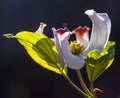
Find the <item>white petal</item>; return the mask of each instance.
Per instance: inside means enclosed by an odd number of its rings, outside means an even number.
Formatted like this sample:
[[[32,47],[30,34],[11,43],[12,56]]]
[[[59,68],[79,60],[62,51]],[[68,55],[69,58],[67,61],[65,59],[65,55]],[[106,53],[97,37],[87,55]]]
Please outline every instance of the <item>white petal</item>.
[[[79,58],[78,56],[72,54],[70,50],[69,44],[69,40],[68,42],[71,32],[67,32],[63,34],[61,38],[60,40],[59,38],[59,40],[61,44],[59,45],[61,45],[61,49],[66,62],[67,66],[72,69],[76,69],[74,70],[79,69],[80,69],[84,66],[85,62],[83,58]]]
[[[39,27],[37,31],[35,32],[41,34],[42,34],[44,29],[47,25],[46,24],[41,22]]]
[[[99,49],[99,50],[104,48],[106,44],[108,41],[110,33],[111,27],[111,21],[109,17],[106,13],[98,13],[93,10],[88,10],[84,13],[87,14],[92,21],[93,27],[92,26],[92,31],[89,45],[87,49],[85,50],[84,55],[87,55],[88,52],[94,49]]]
[[[57,33],[55,28],[52,28],[54,36],[54,40],[58,50],[60,58],[60,61],[63,68],[65,65],[65,64],[62,52],[60,47],[60,43],[59,42]]]

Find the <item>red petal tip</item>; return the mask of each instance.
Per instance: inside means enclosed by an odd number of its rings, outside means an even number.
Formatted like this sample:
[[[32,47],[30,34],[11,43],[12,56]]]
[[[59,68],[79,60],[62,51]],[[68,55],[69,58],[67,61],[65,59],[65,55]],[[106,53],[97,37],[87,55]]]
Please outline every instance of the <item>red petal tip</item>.
[[[77,27],[77,28],[73,30],[73,33],[80,37],[85,37],[83,36],[89,32],[89,27],[85,26],[84,27],[81,26]]]

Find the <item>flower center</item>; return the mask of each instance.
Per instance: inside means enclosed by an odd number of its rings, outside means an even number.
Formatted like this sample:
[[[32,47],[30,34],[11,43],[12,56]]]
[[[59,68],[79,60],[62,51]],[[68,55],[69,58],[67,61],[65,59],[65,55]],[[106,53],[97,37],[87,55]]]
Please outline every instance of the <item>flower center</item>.
[[[85,46],[83,44],[79,43],[78,43],[75,41],[71,41],[70,44],[70,49],[72,53],[72,54],[77,55],[85,50]]]

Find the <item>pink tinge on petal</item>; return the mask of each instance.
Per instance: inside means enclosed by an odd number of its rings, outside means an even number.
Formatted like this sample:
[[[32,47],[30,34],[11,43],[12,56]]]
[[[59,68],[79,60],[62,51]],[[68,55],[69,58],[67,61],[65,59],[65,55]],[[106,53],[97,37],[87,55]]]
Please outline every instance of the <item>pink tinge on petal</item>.
[[[84,38],[85,35],[89,32],[89,28],[87,26],[81,27],[83,26],[81,26],[77,27],[77,28],[73,30],[73,33],[77,35],[78,37],[83,38]]]
[[[66,27],[64,28],[60,28],[56,30],[57,34],[60,36],[66,32],[69,31]]]

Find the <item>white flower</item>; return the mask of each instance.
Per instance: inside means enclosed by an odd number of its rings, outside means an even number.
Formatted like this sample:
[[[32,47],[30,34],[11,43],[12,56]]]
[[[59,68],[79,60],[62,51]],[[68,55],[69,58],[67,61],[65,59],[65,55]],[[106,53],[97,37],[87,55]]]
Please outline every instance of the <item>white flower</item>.
[[[42,34],[44,30],[44,29],[47,25],[45,23],[41,22],[39,27],[37,31],[35,32],[41,34]]]
[[[52,28],[54,35],[55,44],[56,44],[60,57],[61,65],[64,66],[66,64],[69,68],[77,70],[77,69],[81,69],[85,64],[85,59],[89,51],[96,49],[100,50],[104,48],[106,45],[108,41],[110,33],[111,27],[111,23],[110,19],[106,13],[97,13],[96,11],[92,10],[88,10],[84,12],[86,13],[84,14],[88,15],[92,22],[92,30],[90,38],[90,41],[89,38],[88,34],[89,28],[87,27],[79,27],[72,32],[66,29],[67,28],[63,29],[62,28],[57,30],[54,28]],[[74,34],[72,33],[76,34],[76,42],[82,44],[86,47],[84,51],[81,52],[77,55],[72,54],[70,49],[69,40],[71,34]],[[63,33],[63,34],[61,33],[62,31]]]

